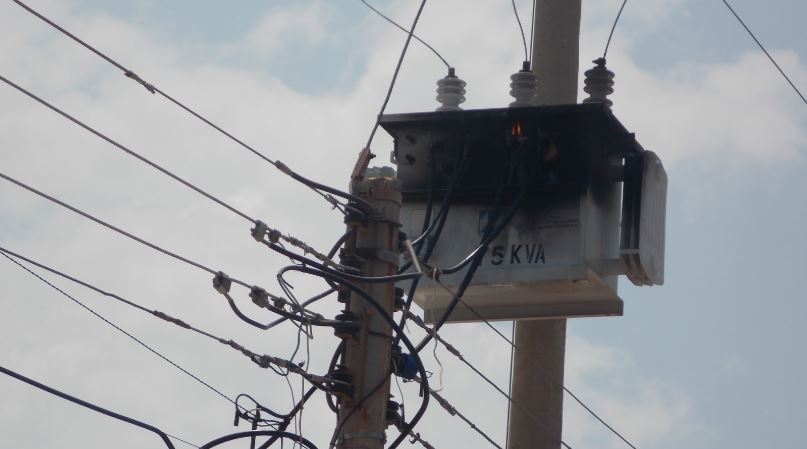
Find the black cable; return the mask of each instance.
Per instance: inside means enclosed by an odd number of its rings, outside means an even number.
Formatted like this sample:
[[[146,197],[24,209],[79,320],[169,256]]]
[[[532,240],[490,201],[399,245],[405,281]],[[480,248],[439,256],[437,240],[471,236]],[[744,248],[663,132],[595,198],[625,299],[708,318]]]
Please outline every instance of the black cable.
[[[336,201],[318,191],[323,190],[347,199],[357,202],[365,207],[365,214],[373,209],[366,209],[368,203],[353,195],[309,180],[290,170],[286,165],[279,161],[274,161],[195,111],[152,84],[145,81],[136,74],[108,56],[65,29],[19,0],[12,0],[17,4],[32,14],[95,54],[122,71],[126,77],[132,79],[140,84],[153,94],[157,93],[203,122],[254,154],[277,168],[282,172],[288,175],[312,189],[336,206]]]
[[[384,100],[367,141],[365,148],[369,149],[380,122],[382,116],[385,110],[390,98],[406,53],[423,9],[426,3],[426,0],[422,0],[407,36],[404,46],[401,52]]]
[[[765,54],[771,62],[792,88],[805,104],[807,104],[807,99],[795,85],[788,76],[778,64],[767,50],[736,12],[728,2],[727,0],[722,0],[726,6],[751,37]]]
[[[287,432],[268,430],[257,430],[255,431],[248,431],[235,433],[218,438],[199,447],[199,449],[209,449],[234,440],[262,436],[276,437],[291,440],[297,444],[309,449],[317,449],[317,447],[311,442],[302,436]]]
[[[326,272],[318,271],[308,267],[300,266],[290,268],[290,270],[298,271],[315,275],[325,278],[328,278],[345,286],[358,295],[368,304],[375,309],[390,326],[394,332],[400,336],[400,340],[414,358],[419,372],[423,379],[421,384],[423,400],[420,407],[411,421],[408,426],[407,432],[402,432],[396,440],[390,445],[388,449],[395,449],[406,437],[408,431],[413,429],[416,424],[420,421],[428,405],[428,386],[427,373],[417,352],[413,344],[405,334],[402,328],[398,326],[393,317],[373,298],[362,289],[352,283],[348,280],[339,276]]]
[[[375,8],[365,0],[359,0],[364,4],[370,9],[378,15],[402,31],[408,34],[408,31],[396,22]],[[443,56],[434,48],[415,34],[412,34],[412,37],[428,48],[432,52],[445,64],[448,69],[451,69],[451,66]]]
[[[610,43],[616,27],[624,8],[628,0],[623,0],[623,1],[620,7],[617,15],[612,25],[606,44],[602,58],[606,58]]]
[[[27,272],[103,321],[128,337],[152,353],[176,368],[229,402],[235,404],[236,402],[216,388],[162,354],[127,331],[121,328],[83,303],[9,256],[10,254],[27,262],[52,272],[55,272],[68,279],[102,294],[119,300],[131,306],[152,314],[152,311],[144,307],[115,295],[111,294],[72,277],[59,273],[54,270],[44,266],[22,256],[0,247],[0,254],[1,254]]]
[[[458,417],[484,438],[492,445],[498,449],[503,449],[502,446],[497,443],[474,423],[459,411],[437,392],[430,388],[429,392],[441,406],[443,408],[450,414]]]
[[[84,407],[127,423],[150,431],[158,435],[169,449],[176,449],[165,432],[151,425],[121,414],[106,409],[99,406],[80,399],[31,379],[1,366],[0,367],[0,372],[54,395]]]
[[[524,29],[516,5],[515,0],[511,0],[513,11],[518,24],[521,35],[524,51],[525,56],[524,61],[529,61],[532,59],[528,53],[526,39]]]

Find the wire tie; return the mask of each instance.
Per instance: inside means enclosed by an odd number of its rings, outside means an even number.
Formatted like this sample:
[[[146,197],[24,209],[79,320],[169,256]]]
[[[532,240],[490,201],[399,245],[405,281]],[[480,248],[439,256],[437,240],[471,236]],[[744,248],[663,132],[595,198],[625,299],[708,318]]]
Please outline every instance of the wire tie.
[[[219,271],[216,275],[213,280],[213,286],[215,290],[222,294],[225,294],[229,292],[232,284],[232,280],[223,272]]]
[[[156,90],[152,84],[148,83],[141,78],[133,72],[128,70],[124,73],[126,77],[134,80],[140,84],[150,92],[150,93],[155,94]]]

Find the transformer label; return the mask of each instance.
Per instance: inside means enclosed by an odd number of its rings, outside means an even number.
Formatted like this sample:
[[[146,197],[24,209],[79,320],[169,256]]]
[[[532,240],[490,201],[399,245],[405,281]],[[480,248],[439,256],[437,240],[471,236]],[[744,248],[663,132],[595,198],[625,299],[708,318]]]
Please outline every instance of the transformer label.
[[[490,261],[491,265],[498,266],[504,264],[514,265],[529,264],[546,264],[546,257],[544,247],[542,243],[522,244],[499,245],[492,247]]]

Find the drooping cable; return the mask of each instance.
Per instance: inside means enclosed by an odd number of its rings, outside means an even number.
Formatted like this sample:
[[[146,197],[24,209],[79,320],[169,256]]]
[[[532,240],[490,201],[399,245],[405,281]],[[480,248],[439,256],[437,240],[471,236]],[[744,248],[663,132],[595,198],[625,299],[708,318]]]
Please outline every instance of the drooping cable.
[[[378,10],[365,0],[359,0],[366,6],[375,13],[397,28],[406,33],[409,31],[407,30],[392,19]],[[448,69],[452,67],[442,55],[433,47],[425,41],[416,35],[412,33],[412,38],[413,38],[422,44],[430,50],[435,56],[439,58]]]
[[[275,437],[289,440],[296,444],[308,449],[318,449],[312,442],[297,434],[282,431],[266,430],[256,430],[254,431],[238,432],[215,439],[199,447],[199,449],[210,449],[228,442],[240,439],[263,436]]]
[[[522,40],[524,51],[524,61],[530,61],[531,57],[528,52],[525,34],[524,30],[519,14],[515,1],[516,0],[511,0],[513,10],[520,32]]]
[[[623,1],[618,11],[618,13],[612,25],[605,47],[602,58],[605,59],[616,27],[625,6],[628,0],[623,0]]]
[[[0,372],[51,394],[102,414],[150,431],[158,435],[169,449],[176,449],[167,434],[154,426],[127,416],[111,411],[73,396],[41,383],[1,366],[0,367]]]
[[[330,195],[323,194],[320,190],[355,202],[362,206],[364,213],[368,213],[372,210],[366,202],[351,194],[321,184],[308,179],[293,171],[280,161],[273,160],[236,137],[178,100],[174,98],[151,83],[147,82],[135,73],[67,30],[19,0],[12,0],[24,9],[68,37],[122,71],[126,77],[136,81],[153,94],[158,94],[227,137],[236,143],[292,178],[314,190],[334,206],[343,210],[343,205]]]
[[[403,48],[401,52],[384,100],[378,114],[367,141],[365,148],[369,149],[371,145],[376,132],[379,126],[381,118],[386,108],[391,96],[393,90],[405,56],[416,27],[427,0],[422,0],[411,26],[407,33],[407,37]]]
[[[783,70],[755,35],[729,3],[727,0],[721,0],[754,41],[760,48],[779,72],[805,104],[807,104],[807,99],[795,85],[789,77]]]

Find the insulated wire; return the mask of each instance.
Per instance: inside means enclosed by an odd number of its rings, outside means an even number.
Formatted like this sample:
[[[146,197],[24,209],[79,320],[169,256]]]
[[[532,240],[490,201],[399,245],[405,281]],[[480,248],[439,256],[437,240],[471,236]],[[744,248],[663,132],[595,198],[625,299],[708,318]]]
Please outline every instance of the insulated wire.
[[[536,366],[554,383],[559,386],[590,414],[626,444],[633,449],[637,449],[636,447],[605,421],[559,380],[552,375],[536,358]],[[450,294],[457,298],[461,304],[474,314],[478,319],[486,324],[490,328],[500,337],[510,345],[513,350],[521,352],[522,349],[509,339],[497,329],[486,319],[472,307],[454,293],[449,287],[438,281],[437,283],[442,287]],[[571,449],[566,444],[561,441],[568,449]]]
[[[402,31],[408,34],[408,31],[392,19],[387,16],[374,7],[365,0],[359,0],[364,4],[370,9],[378,15]],[[429,49],[432,52],[441,60],[446,67],[450,69],[451,65],[447,61],[438,51],[425,41],[416,35],[412,33],[412,37]]]
[[[127,423],[150,431],[158,435],[169,449],[176,449],[165,432],[153,426],[129,417],[106,409],[73,396],[41,383],[1,366],[0,367],[0,372],[35,387],[66,400],[90,409],[94,411],[111,417]]]
[[[150,92],[159,94],[174,104],[219,132],[268,163],[274,166],[282,172],[315,191],[334,206],[342,209],[343,205],[329,195],[319,192],[322,190],[356,201],[357,197],[311,181],[306,179],[289,169],[286,165],[279,161],[273,160],[223,129],[192,109],[163,91],[154,85],[144,80],[132,71],[67,30],[19,0],[12,0],[21,7],[106,61],[122,71],[125,76],[139,83]]]
[[[807,99],[795,85],[788,76],[778,64],[772,56],[754,34],[728,2],[727,0],[721,0],[725,5],[764,53],[779,72],[805,104],[807,104]]]
[[[525,57],[524,61],[530,61],[530,57],[528,53],[527,45],[526,40],[524,29],[516,5],[515,0],[511,0],[513,10],[515,17],[517,21],[521,36],[524,50]]]
[[[618,22],[625,6],[628,0],[624,0],[620,7],[617,15],[612,25],[606,44],[602,57],[605,59],[610,45],[611,40]]]
[[[529,56],[530,56],[529,60],[532,66],[532,58],[534,39],[535,15],[536,6],[537,0],[533,0],[532,5],[532,10],[530,19],[531,23],[530,32],[530,41]]]
[[[386,108],[390,98],[405,56],[416,27],[427,0],[422,0],[407,36],[404,46],[401,52],[384,100],[367,141],[365,148],[369,149],[371,145],[376,132],[379,126],[381,118]]]

